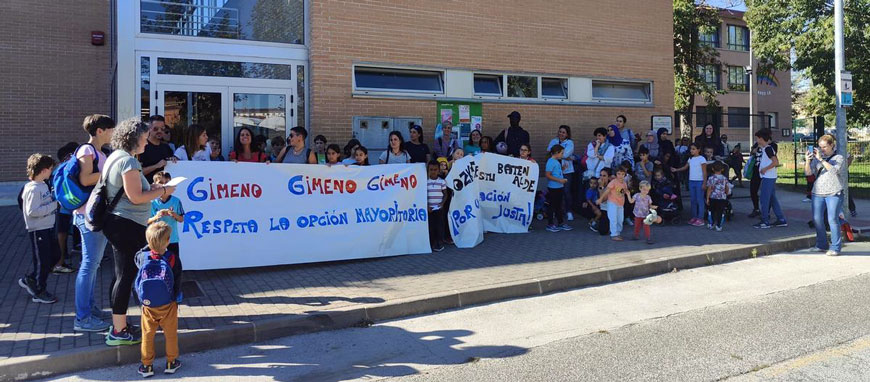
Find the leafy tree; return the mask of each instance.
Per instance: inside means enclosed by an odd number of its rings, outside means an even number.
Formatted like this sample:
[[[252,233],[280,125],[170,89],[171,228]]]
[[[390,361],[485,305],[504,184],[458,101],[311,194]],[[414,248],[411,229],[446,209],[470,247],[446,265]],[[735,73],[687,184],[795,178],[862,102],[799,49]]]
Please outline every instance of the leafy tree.
[[[695,96],[700,95],[705,101],[709,110],[715,110],[719,105],[716,95],[726,93],[701,79],[700,65],[719,65],[718,53],[714,47],[701,42],[699,34],[705,34],[717,31],[721,21],[718,10],[702,2],[698,4],[693,0],[673,0],[674,14],[674,44],[675,108],[681,115],[680,126],[681,136],[692,136],[692,113],[695,105]]]
[[[753,53],[778,70],[795,69],[812,82],[812,86],[799,97],[802,107],[808,114],[821,115],[832,115],[835,111],[834,32],[833,5],[827,1],[811,0],[746,0],[748,10],[744,18],[753,34],[752,39]],[[870,0],[845,0],[845,21],[844,36],[846,63],[846,69],[852,72],[855,105],[846,111],[850,124],[870,126],[870,41]],[[793,52],[794,59],[790,60],[789,52]]]

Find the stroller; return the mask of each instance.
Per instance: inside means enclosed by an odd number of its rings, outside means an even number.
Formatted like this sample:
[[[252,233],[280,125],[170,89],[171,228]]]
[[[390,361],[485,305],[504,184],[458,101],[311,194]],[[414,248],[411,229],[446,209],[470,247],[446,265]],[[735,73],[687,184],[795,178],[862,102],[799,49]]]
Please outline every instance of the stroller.
[[[548,213],[549,205],[546,200],[546,190],[540,190],[536,192],[534,200],[534,214],[537,220],[542,221],[546,217]]]
[[[654,203],[658,208],[658,214],[662,219],[664,223],[669,223],[675,225],[680,223],[680,217],[681,203],[678,186],[675,186],[670,180],[666,179],[662,181],[652,181],[653,187],[651,194]],[[666,199],[665,195],[669,196]]]

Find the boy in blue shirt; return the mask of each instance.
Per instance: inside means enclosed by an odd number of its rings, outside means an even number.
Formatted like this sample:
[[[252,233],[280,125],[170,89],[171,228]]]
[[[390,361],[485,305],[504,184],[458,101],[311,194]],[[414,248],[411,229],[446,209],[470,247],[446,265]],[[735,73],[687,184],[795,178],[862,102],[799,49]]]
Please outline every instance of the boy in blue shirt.
[[[548,181],[547,186],[548,186],[547,199],[549,206],[550,213],[548,217],[548,225],[546,229],[551,232],[565,231],[569,231],[574,228],[564,223],[565,219],[565,212],[563,206],[563,197],[564,185],[567,181],[563,174],[563,169],[561,161],[564,153],[563,146],[556,144],[551,147],[550,151],[551,157],[547,162],[545,175]],[[554,220],[557,220],[559,225],[554,224]]]
[[[180,257],[177,224],[184,221],[184,210],[180,200],[176,197],[170,194],[166,194],[156,199],[151,202],[151,213],[152,217],[147,221],[149,225],[157,221],[164,221],[171,229],[170,239],[168,249]],[[161,171],[154,174],[154,184],[167,184],[171,179],[171,175],[167,172]]]

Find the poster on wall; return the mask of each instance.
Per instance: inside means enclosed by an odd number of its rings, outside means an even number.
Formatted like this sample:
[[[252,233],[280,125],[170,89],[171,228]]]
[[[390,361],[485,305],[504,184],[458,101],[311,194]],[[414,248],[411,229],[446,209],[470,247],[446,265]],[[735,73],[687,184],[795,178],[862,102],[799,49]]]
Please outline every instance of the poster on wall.
[[[475,117],[478,125],[482,123],[482,104],[477,102],[442,102],[438,101],[436,106],[441,123],[446,120],[445,116],[449,115],[450,119],[454,126],[454,134],[458,134],[458,137],[463,144],[467,142],[468,136],[473,128]],[[436,134],[436,138],[440,136],[440,129]],[[449,114],[446,114],[445,110],[449,110]]]
[[[366,166],[339,166],[180,161],[166,165],[172,175],[188,178],[174,194],[180,199],[186,212],[183,223],[179,223],[180,250],[184,255],[185,269],[197,270],[250,267],[378,257],[397,255],[429,253],[425,167],[421,164]]]
[[[672,134],[673,121],[672,116],[666,115],[655,115],[651,117],[651,131],[657,131],[661,128],[667,128],[668,134]]]
[[[443,123],[445,121],[453,121],[453,110],[451,109],[441,109],[440,112],[440,118],[439,123]]]
[[[470,123],[471,121],[470,110],[470,105],[464,104],[460,104],[459,106],[458,104],[459,114],[459,123]]]
[[[471,116],[471,130],[478,130],[482,132],[482,117],[477,116],[473,116],[472,118]]]
[[[485,153],[472,156],[467,156],[455,162],[446,179],[449,186],[454,192],[448,211],[448,226],[452,237],[458,248],[471,248],[483,241],[483,232],[514,233],[527,233],[533,216],[534,197],[536,192],[539,173],[539,166],[529,161],[491,153]]]

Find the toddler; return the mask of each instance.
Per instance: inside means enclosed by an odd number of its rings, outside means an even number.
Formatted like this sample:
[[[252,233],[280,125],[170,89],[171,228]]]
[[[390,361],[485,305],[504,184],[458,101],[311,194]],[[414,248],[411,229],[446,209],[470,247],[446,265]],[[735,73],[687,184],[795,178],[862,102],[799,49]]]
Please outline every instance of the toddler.
[[[622,230],[622,225],[624,218],[624,205],[626,197],[631,197],[625,181],[625,172],[623,168],[619,168],[616,172],[616,177],[608,183],[604,191],[596,202],[599,205],[607,199],[606,208],[607,214],[610,225],[610,233],[612,241],[624,241],[620,235]]]
[[[634,233],[633,240],[639,240],[639,232],[642,226],[647,240],[647,244],[652,244],[654,243],[651,238],[651,223],[661,223],[661,218],[656,216],[649,224],[645,224],[645,220],[650,213],[655,210],[656,206],[652,204],[652,199],[649,194],[651,187],[650,183],[647,181],[640,181],[639,192],[630,198],[634,204],[633,212],[634,216]]]
[[[708,178],[707,183],[706,203],[710,210],[711,217],[708,223],[708,228],[711,229],[715,228],[716,231],[722,231],[724,220],[724,211],[727,205],[727,195],[731,193],[731,185],[723,174],[725,167],[721,162],[716,162],[711,165],[711,172],[714,174]]]

